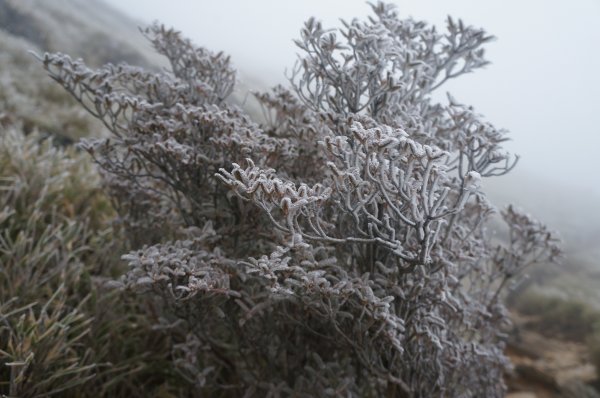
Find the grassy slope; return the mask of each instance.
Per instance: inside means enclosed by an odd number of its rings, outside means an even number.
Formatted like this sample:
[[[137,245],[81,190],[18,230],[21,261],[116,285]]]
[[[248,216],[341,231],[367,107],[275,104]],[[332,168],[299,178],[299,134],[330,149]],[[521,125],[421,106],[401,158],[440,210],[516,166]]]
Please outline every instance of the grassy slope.
[[[0,41],[2,45],[0,52],[0,123],[7,125],[17,122],[22,123],[26,132],[38,129],[45,134],[52,134],[65,143],[73,142],[82,137],[101,134],[102,125],[90,116],[60,87],[48,78],[39,63],[29,52],[40,54],[57,51],[68,53],[74,57],[83,57],[90,66],[99,66],[108,62],[118,63],[123,61],[143,66],[160,65],[160,59],[151,49],[137,29],[138,23],[125,17],[99,1],[71,0],[0,0]]]
[[[127,249],[117,245],[124,240],[112,226],[113,212],[101,189],[99,176],[88,155],[69,145],[56,147],[43,137],[51,136],[66,145],[83,136],[102,134],[102,128],[61,88],[47,77],[40,64],[27,51],[65,51],[84,57],[96,65],[109,61],[136,60],[143,64],[150,63],[131,43],[113,37],[127,37],[126,28],[143,41],[133,22],[119,16],[99,2],[83,0],[36,1],[32,0],[0,1],[0,395],[82,397],[109,396],[169,396],[179,388],[180,380],[170,383],[169,348],[162,335],[151,329],[155,322],[147,316],[144,301],[132,301],[118,292],[105,290],[103,281],[122,273],[119,255]]]
[[[109,62],[114,63],[124,62],[153,69],[166,66],[166,60],[154,51],[138,29],[143,23],[132,19],[115,10],[100,0],[0,0],[0,100],[0,123],[21,121],[27,131],[37,128],[43,132],[52,134],[65,142],[71,142],[85,136],[101,134],[102,126],[92,118],[63,90],[46,76],[40,65],[29,52],[41,54],[45,52],[64,52],[75,58],[83,58],[88,66],[97,67]],[[241,83],[234,92],[234,102],[248,108],[254,113],[259,114],[256,104]]]

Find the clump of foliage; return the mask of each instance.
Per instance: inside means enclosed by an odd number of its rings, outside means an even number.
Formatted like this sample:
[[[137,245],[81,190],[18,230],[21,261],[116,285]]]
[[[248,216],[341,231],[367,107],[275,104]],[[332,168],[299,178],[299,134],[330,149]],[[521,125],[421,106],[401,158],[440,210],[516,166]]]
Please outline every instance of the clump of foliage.
[[[102,193],[100,177],[86,154],[73,148],[58,148],[36,131],[26,136],[19,125],[0,128],[0,395],[12,397],[55,396],[65,397],[128,396],[147,397],[160,388],[175,391],[169,369],[165,364],[169,362],[170,350],[167,337],[153,330],[155,320],[145,314],[150,303],[130,298],[117,291],[107,291],[104,281],[123,271],[116,253],[125,249],[118,230],[111,226],[114,213],[107,196]]]
[[[492,241],[488,228],[497,211],[481,190],[481,179],[506,174],[517,162],[500,147],[507,136],[450,96],[445,103],[435,102],[431,94],[448,80],[486,65],[482,45],[491,39],[484,32],[449,18],[445,34],[422,22],[400,19],[391,5],[378,3],[367,21],[352,20],[338,30],[326,30],[313,18],[306,23],[297,44],[302,52],[289,89],[281,87],[257,95],[270,117],[262,126],[226,101],[236,80],[227,56],[196,47],[177,32],[154,24],[144,32],[157,50],[171,61],[170,71],[150,72],[124,64],[93,70],[63,54],[45,54],[41,59],[48,73],[111,131],[111,138],[86,141],[83,146],[101,168],[105,185],[134,250],[123,256],[129,269],[115,285],[160,303],[148,313],[171,338],[173,365],[196,396],[306,396],[491,397],[504,395],[503,373],[509,364],[503,352],[507,314],[499,293],[528,264],[556,259],[559,254],[556,237],[545,226],[511,206],[499,213],[510,232],[507,242]]]
[[[0,257],[0,359],[1,391],[12,396],[32,396],[36,394],[58,392],[85,383],[93,373],[86,350],[79,349],[78,343],[90,330],[91,318],[81,311],[81,303],[66,304],[69,299],[66,286],[77,285],[82,275],[83,258],[86,254],[90,236],[89,227],[102,221],[102,202],[94,193],[98,191],[98,178],[92,170],[92,165],[79,154],[80,163],[76,164],[76,158],[66,157],[63,150],[53,148],[48,140],[42,143],[39,135],[35,134],[27,138],[17,128],[6,128],[0,137]],[[82,220],[75,219],[75,214],[82,216]]]

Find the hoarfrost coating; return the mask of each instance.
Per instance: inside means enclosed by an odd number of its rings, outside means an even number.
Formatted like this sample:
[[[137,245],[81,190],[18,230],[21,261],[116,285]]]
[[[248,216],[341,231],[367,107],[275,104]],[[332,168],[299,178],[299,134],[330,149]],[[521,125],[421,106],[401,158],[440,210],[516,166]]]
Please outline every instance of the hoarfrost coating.
[[[452,98],[439,103],[433,93],[452,79],[487,65],[483,45],[491,39],[484,31],[449,17],[444,34],[424,22],[400,18],[392,5],[377,2],[369,19],[345,22],[340,30],[327,30],[316,19],[309,19],[301,30],[299,59],[288,89],[281,86],[255,96],[264,107],[267,121],[261,126],[227,100],[236,79],[228,56],[196,47],[177,32],[155,24],[144,32],[156,49],[170,60],[170,70],[152,73],[121,65],[92,70],[62,54],[46,54],[40,59],[49,74],[113,132],[109,139],[93,140],[82,144],[103,171],[106,185],[134,250],[122,257],[130,266],[117,285],[134,294],[146,294],[160,301],[158,320],[171,335],[174,353],[186,352],[175,363],[195,392],[203,395],[260,396],[294,395],[299,396],[498,397],[504,395],[503,373],[510,364],[503,353],[507,315],[501,300],[501,290],[529,264],[556,260],[561,255],[555,233],[513,206],[499,212],[510,233],[507,242],[490,239],[491,218],[498,212],[482,190],[481,181],[511,172],[518,159],[502,150],[508,132],[494,128],[470,107]]]
[[[397,2],[403,15],[442,24],[447,15],[459,15],[472,23],[486,27],[499,38],[488,47],[495,65],[479,73],[464,77],[455,83],[450,83],[448,89],[467,102],[477,104],[480,111],[499,125],[512,131],[512,141],[505,144],[512,151],[527,154],[518,170],[503,179],[506,183],[496,183],[492,188],[503,191],[512,185],[532,184],[548,186],[550,190],[557,182],[565,190],[594,195],[596,202],[600,194],[600,183],[594,151],[600,144],[596,123],[597,105],[596,93],[600,91],[600,53],[591,50],[600,42],[600,3],[594,0],[553,1],[531,0],[525,3],[517,0],[485,1],[455,0],[451,2],[440,0],[421,1],[405,0]],[[254,89],[287,82],[282,66],[292,66],[297,52],[290,44],[302,22],[315,13],[329,26],[340,26],[339,18],[350,19],[367,11],[368,7],[364,0],[305,0],[301,2],[277,2],[266,0],[195,3],[183,0],[173,0],[166,3],[160,0],[126,1],[108,0],[111,4],[146,22],[158,19],[181,29],[200,44],[224,50],[232,55],[241,72],[242,83]],[[511,199],[534,205],[546,196],[539,190],[532,190],[525,199],[517,192],[510,192]],[[544,217],[552,217],[558,212],[569,212],[568,208],[559,203],[544,211]],[[224,30],[222,26],[233,26],[237,28]],[[591,200],[588,207],[591,211],[595,205]]]

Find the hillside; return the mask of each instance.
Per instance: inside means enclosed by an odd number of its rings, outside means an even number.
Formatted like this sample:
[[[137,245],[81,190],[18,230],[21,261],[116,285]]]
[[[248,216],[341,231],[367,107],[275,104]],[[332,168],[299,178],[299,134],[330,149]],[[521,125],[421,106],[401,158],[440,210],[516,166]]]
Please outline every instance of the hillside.
[[[122,15],[100,1],[62,0],[53,1],[29,0],[0,0],[0,40],[2,47],[0,54],[0,122],[4,124],[17,122],[21,123],[26,131],[37,129],[44,133],[51,134],[63,142],[72,142],[83,136],[100,134],[102,127],[82,109],[75,102],[68,94],[48,78],[38,62],[31,53],[62,52],[85,59],[91,66],[99,66],[105,63],[127,62],[141,66],[160,65],[161,60],[152,51],[137,29],[138,23]]]
[[[108,63],[116,64],[123,62],[152,69],[166,67],[166,59],[156,54],[138,29],[145,24],[128,17],[100,0],[0,0],[0,41],[2,45],[0,52],[0,123],[11,123],[15,121],[21,122],[27,132],[36,128],[55,137],[60,141],[73,142],[84,136],[101,134],[102,126],[92,118],[63,90],[48,78],[31,53],[60,52],[68,54],[73,58],[82,58],[90,67],[98,67]],[[248,95],[239,82],[233,96],[233,101],[240,104],[245,103]]]

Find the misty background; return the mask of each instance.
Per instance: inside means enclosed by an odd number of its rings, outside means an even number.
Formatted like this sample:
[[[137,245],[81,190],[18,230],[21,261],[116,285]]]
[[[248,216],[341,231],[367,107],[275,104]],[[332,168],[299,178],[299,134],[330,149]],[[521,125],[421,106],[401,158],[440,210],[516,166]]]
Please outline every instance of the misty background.
[[[487,46],[487,58],[493,63],[484,69],[451,82],[443,88],[451,92],[458,100],[472,105],[492,123],[511,132],[512,141],[506,145],[507,149],[522,156],[514,177],[526,175],[564,189],[577,188],[600,197],[600,168],[597,161],[597,152],[600,142],[597,118],[600,111],[600,51],[600,0],[551,1],[531,0],[525,2],[516,0],[493,1],[453,0],[395,0],[400,16],[426,21],[444,29],[447,14],[461,19],[468,24],[483,28],[498,39]],[[278,83],[286,84],[285,69],[290,70],[296,59],[296,49],[292,40],[299,37],[299,31],[304,21],[314,15],[327,27],[340,27],[339,19],[364,18],[371,14],[370,6],[364,0],[313,0],[295,1],[255,0],[203,1],[169,0],[107,0],[115,7],[144,23],[157,20],[181,31],[199,45],[231,54],[245,87],[253,89],[266,89]]]

